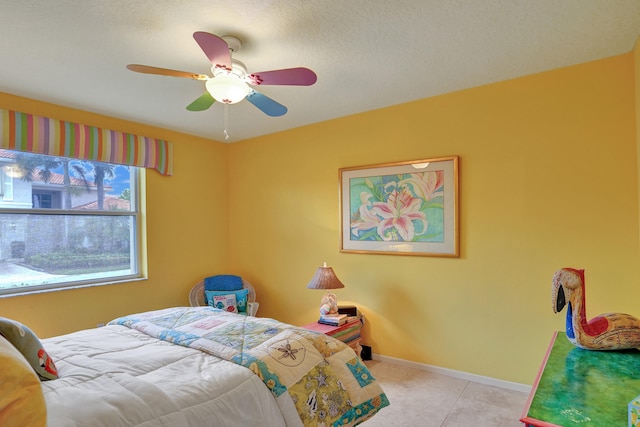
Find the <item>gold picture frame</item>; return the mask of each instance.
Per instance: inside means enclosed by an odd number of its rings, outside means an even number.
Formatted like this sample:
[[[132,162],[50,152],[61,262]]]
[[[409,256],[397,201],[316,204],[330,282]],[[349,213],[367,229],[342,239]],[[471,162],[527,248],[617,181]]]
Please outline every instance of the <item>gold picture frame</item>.
[[[448,257],[459,257],[459,235],[458,156],[443,157],[345,168],[339,170],[341,229],[341,252],[350,253]]]

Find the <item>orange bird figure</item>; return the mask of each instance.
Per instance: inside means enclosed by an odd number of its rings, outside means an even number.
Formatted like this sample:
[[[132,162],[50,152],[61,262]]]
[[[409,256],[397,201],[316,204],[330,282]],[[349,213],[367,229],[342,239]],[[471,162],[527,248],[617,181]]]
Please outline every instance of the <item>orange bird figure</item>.
[[[587,321],[586,316],[584,270],[578,270],[570,268],[564,268],[557,271],[553,277],[552,290],[552,298],[554,314],[560,312],[568,302],[566,321],[566,335],[571,342],[580,348],[592,350],[615,350],[635,348],[640,348],[640,319],[630,315],[621,313],[604,313]]]

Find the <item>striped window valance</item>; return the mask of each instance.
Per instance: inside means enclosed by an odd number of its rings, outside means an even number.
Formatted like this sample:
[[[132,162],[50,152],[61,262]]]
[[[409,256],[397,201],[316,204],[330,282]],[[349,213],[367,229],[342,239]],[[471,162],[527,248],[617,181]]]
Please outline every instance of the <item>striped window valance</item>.
[[[0,148],[63,157],[68,157],[86,160],[127,165],[155,169],[164,175],[172,175],[172,144],[166,141],[107,129],[64,121],[8,110],[0,110],[2,114],[0,122]]]

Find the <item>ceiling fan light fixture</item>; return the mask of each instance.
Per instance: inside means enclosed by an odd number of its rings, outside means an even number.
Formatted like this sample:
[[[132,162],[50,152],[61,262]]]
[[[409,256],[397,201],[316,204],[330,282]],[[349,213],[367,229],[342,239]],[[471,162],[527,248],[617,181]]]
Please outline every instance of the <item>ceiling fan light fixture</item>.
[[[216,101],[227,104],[234,104],[241,101],[249,94],[250,88],[245,82],[231,75],[218,75],[213,78],[206,81],[205,85],[207,90]]]
[[[318,77],[312,70],[302,67],[297,67],[265,71],[249,74],[245,65],[232,57],[232,53],[240,49],[241,43],[238,38],[231,36],[220,37],[203,31],[197,31],[192,35],[211,64],[211,76],[204,74],[195,73],[137,64],[127,64],[127,69],[135,72],[193,79],[204,82],[207,90],[185,108],[189,111],[205,111],[216,102],[226,105],[238,103],[245,99],[251,104],[270,117],[280,117],[287,113],[288,109],[283,105],[263,94],[254,90],[249,86],[262,85],[310,86],[316,83]],[[227,111],[225,107],[225,134],[226,136]]]

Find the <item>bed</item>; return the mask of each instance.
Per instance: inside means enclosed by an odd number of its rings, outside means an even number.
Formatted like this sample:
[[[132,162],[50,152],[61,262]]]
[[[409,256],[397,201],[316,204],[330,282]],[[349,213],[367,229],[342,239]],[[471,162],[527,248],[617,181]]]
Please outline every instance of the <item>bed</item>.
[[[336,339],[274,320],[229,313],[209,307],[177,307],[131,315],[113,320],[105,326],[41,340],[42,346],[55,365],[58,378],[40,382],[46,408],[48,427],[88,426],[96,427],[137,426],[269,426],[354,426],[368,419],[389,403],[385,394],[363,363],[348,346]]]

